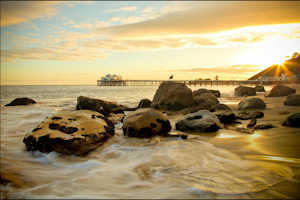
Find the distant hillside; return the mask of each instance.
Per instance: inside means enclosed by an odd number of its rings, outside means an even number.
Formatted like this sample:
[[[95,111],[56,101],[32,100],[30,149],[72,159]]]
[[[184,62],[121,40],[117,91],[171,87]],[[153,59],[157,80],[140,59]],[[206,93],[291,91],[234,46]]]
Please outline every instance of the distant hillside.
[[[248,79],[249,80],[256,80],[263,76],[274,77],[275,75],[278,76],[282,76],[280,75],[284,73],[289,77],[295,75],[300,75],[300,57],[296,57],[298,58],[295,58],[285,61],[283,65],[280,66],[277,64],[271,66],[259,73],[255,75]]]

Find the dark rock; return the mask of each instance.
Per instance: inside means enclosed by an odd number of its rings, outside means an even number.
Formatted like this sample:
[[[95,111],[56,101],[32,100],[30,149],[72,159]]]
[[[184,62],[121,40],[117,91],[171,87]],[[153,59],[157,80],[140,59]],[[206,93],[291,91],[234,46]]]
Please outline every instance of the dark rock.
[[[210,108],[211,113],[212,112],[213,112],[221,110],[230,110],[231,112],[231,108],[228,106],[224,104],[216,104],[214,105]]]
[[[188,114],[182,117],[176,121],[176,129],[185,132],[213,132],[218,131],[221,127],[222,129],[222,125],[219,120],[218,117],[209,111],[205,110],[201,110],[199,111],[194,113]]]
[[[115,124],[122,123],[123,117],[124,119],[125,115],[124,113],[120,113],[114,114],[115,113],[111,113],[106,117]]]
[[[151,104],[151,101],[148,99],[142,99],[139,104],[138,107],[139,108],[149,108]]]
[[[244,111],[237,113],[236,118],[239,119],[246,120],[254,118],[262,118],[264,115],[264,113],[260,111],[251,111],[247,110],[249,111]]]
[[[293,94],[297,91],[296,90],[289,87],[281,84],[276,84],[278,85],[274,86],[270,92],[271,93],[267,96],[269,97],[273,97],[286,96],[292,94]]]
[[[247,128],[252,127],[255,125],[256,125],[257,122],[256,118],[251,118],[250,122],[248,123]]]
[[[250,129],[242,127],[227,126],[224,127],[229,130],[233,130],[237,132],[251,134],[255,133],[254,132],[254,130],[252,129]]]
[[[300,94],[291,94],[290,96],[289,94],[284,102],[284,105],[291,106],[300,106]]]
[[[199,96],[204,93],[206,93],[213,94],[211,92],[206,89],[202,88],[201,88],[197,90],[194,90],[193,93],[194,97]]]
[[[222,96],[221,95],[220,91],[216,90],[207,90],[210,92],[215,96],[218,98]]]
[[[300,112],[296,113],[293,113],[287,116],[287,117],[282,124],[283,126],[296,127],[300,127]]]
[[[256,91],[259,92],[265,92],[265,90],[264,86],[260,85],[256,85],[255,88]]]
[[[7,106],[12,106],[27,105],[35,104],[37,103],[33,100],[29,98],[24,97],[22,98],[18,98],[14,99],[11,103],[4,105]]]
[[[131,137],[141,137],[139,138],[152,137],[158,135],[162,135],[167,132],[169,132],[172,128],[168,119],[166,115],[152,108],[141,108],[131,113],[127,114],[123,120],[123,129],[124,135]]]
[[[253,127],[251,128],[256,129],[268,129],[276,127],[275,126],[269,123],[265,123],[267,124],[260,124]]]
[[[49,118],[44,121],[36,128],[29,134],[26,135],[23,140],[26,146],[27,151],[40,151],[44,153],[55,151],[59,153],[71,155],[71,154],[79,156],[84,155],[88,153],[101,145],[114,135],[114,124],[104,116],[94,111],[86,110],[80,110],[78,111],[62,111]],[[98,117],[92,118],[93,115]],[[67,120],[69,119],[77,119],[75,120]]]
[[[219,102],[217,98],[211,93],[207,91],[208,92],[204,92],[199,94],[199,93],[197,94],[195,90],[194,92],[194,97],[195,105],[198,105],[204,102],[205,100],[210,99],[216,103],[214,104],[218,104]],[[196,93],[196,97],[195,95]]]
[[[211,109],[212,105],[213,106],[217,104],[212,100],[210,99],[206,99],[204,102],[199,104],[198,107],[203,107],[208,110]]]
[[[176,83],[172,81],[166,81],[161,83],[158,89],[155,94],[152,102],[150,106],[152,108],[161,109],[169,111],[176,111],[195,106],[194,101],[194,97],[192,92],[185,84],[181,83]]]
[[[229,124],[234,122],[236,118],[235,114],[230,110],[218,110],[220,111],[216,111],[212,113],[215,114],[219,119],[221,123],[225,124]]]
[[[255,96],[256,94],[256,90],[254,88],[250,87],[242,86],[238,86],[240,87],[235,88],[235,95],[240,96]]]
[[[262,99],[258,98],[250,98],[252,99],[247,99],[241,103],[240,102],[238,110],[256,109],[265,109],[266,107],[266,105]]]

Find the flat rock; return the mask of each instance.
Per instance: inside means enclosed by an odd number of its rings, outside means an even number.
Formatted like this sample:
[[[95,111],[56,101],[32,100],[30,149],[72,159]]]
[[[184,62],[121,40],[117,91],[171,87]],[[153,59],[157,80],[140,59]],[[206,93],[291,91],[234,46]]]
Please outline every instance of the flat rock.
[[[21,97],[23,98],[18,98],[14,99],[11,103],[4,105],[7,106],[18,106],[27,105],[36,104],[36,103],[35,101],[31,99],[26,97]]]
[[[194,101],[194,97],[192,91],[186,85],[182,83],[178,83],[171,81],[166,81],[161,83],[158,89],[155,94],[151,104],[150,107],[153,108],[165,110],[170,111],[176,111],[195,106]]]
[[[235,95],[240,96],[255,96],[256,94],[256,90],[254,88],[250,87],[242,86],[238,86],[240,87],[235,88]]]
[[[296,90],[289,87],[281,84],[276,84],[278,85],[274,86],[270,92],[271,93],[267,96],[269,97],[273,97],[286,96],[292,94],[293,94],[297,91]]]
[[[257,109],[265,109],[266,107],[266,105],[262,99],[258,98],[250,98],[252,99],[247,99],[239,104],[239,106],[238,110]]]
[[[45,153],[53,151],[64,154],[71,154],[79,156],[84,155],[88,153],[101,145],[114,135],[114,124],[105,117],[96,111],[84,110],[80,110],[76,111],[62,111],[47,118],[30,133],[25,135],[23,142],[25,143],[27,151],[40,151]]]
[[[185,132],[199,132],[203,133],[208,132],[213,132],[217,131],[221,128],[223,127],[218,117],[209,111],[205,110],[200,110],[200,111],[193,113],[185,115],[176,121],[176,129]]]
[[[264,123],[266,124],[260,124],[253,127],[251,128],[256,129],[268,129],[276,127],[275,126],[269,123]]]
[[[260,111],[253,111],[249,110],[251,111],[247,110],[249,111],[245,110],[247,111],[243,111],[236,114],[236,118],[239,119],[246,120],[254,118],[262,118],[264,115],[264,113]]]
[[[284,126],[295,127],[300,127],[300,112],[296,113],[293,113],[287,116],[287,118],[283,121],[282,125]]]
[[[124,135],[131,137],[137,137],[144,138],[151,137],[159,135],[163,135],[165,133],[169,132],[172,128],[169,121],[164,113],[158,111],[153,108],[141,108],[126,115],[124,119],[123,120],[123,129]]]
[[[289,94],[284,102],[284,105],[291,106],[300,106],[300,94],[291,94],[290,96]]]

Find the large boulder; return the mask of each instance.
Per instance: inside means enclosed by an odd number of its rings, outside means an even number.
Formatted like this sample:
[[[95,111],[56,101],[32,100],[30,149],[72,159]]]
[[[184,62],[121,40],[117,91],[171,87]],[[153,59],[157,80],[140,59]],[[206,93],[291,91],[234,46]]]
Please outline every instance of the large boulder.
[[[210,92],[215,96],[219,98],[220,96],[221,98],[221,94],[219,90],[207,90]]]
[[[200,110],[200,111],[193,113],[185,115],[177,120],[175,124],[176,125],[176,129],[185,132],[203,132],[201,133],[209,132],[213,132],[218,131],[221,127],[222,129],[222,125],[218,117],[209,111],[205,110]]]
[[[158,135],[162,135],[165,133],[169,132],[172,128],[169,121],[164,113],[158,111],[152,108],[141,108],[126,115],[124,119],[123,120],[123,129],[124,135],[131,137],[138,137],[143,138],[150,137]]]
[[[300,127],[300,112],[296,113],[293,113],[287,116],[287,118],[283,121],[282,125],[284,126],[295,127]]]
[[[291,106],[300,106],[300,94],[292,94],[288,96],[287,97],[285,101],[284,100],[284,105]]]
[[[239,119],[246,120],[254,118],[260,118],[264,117],[264,113],[260,111],[252,110],[244,110],[246,111],[242,111],[236,114],[236,118]]]
[[[25,105],[29,105],[37,103],[35,101],[31,99],[26,97],[21,97],[23,98],[18,98],[14,99],[11,103],[4,105],[7,106],[14,106]]]
[[[88,153],[101,145],[114,135],[114,124],[98,112],[87,110],[80,110],[78,111],[62,111],[47,118],[30,133],[25,135],[23,142],[25,143],[27,151],[40,151],[45,153],[53,151],[64,154],[71,154],[79,156],[84,155]]]
[[[271,93],[267,96],[269,97],[273,97],[286,96],[292,94],[293,94],[297,91],[296,90],[287,86],[280,84],[276,84],[278,85],[274,86],[270,92]]]
[[[257,109],[265,109],[266,107],[266,105],[262,99],[258,98],[250,98],[252,99],[248,99],[240,103],[239,106],[238,110]]]
[[[240,96],[255,96],[256,94],[256,90],[254,88],[250,87],[242,86],[238,86],[240,87],[235,88],[235,95]]]
[[[95,99],[83,96],[79,96],[77,99],[77,107],[76,105],[77,110],[89,110],[96,111],[106,116],[110,113],[112,112],[117,113],[122,112],[122,109],[118,104],[111,102],[98,99]]]
[[[148,99],[142,99],[139,103],[138,108],[149,108],[151,104],[151,101]]]
[[[257,84],[259,85],[256,85],[254,89],[258,92],[265,92],[265,89],[263,85]]]
[[[176,83],[172,81],[166,81],[161,83],[158,89],[155,94],[152,102],[150,107],[153,108],[171,111],[176,111],[195,106],[194,101],[194,97],[192,92],[185,84],[181,83]]]

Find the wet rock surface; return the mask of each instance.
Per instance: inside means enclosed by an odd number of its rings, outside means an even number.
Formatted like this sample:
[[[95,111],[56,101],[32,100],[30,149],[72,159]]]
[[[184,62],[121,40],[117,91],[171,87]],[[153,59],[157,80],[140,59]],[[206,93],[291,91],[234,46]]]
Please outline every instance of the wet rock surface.
[[[262,99],[258,98],[250,98],[252,99],[247,99],[244,101],[239,103],[239,107],[238,110],[256,109],[265,109],[266,107],[266,105]]]
[[[81,110],[77,111],[62,111],[46,119],[30,133],[25,136],[23,140],[26,146],[27,151],[35,151],[48,152],[55,151],[59,153],[71,155],[71,154],[79,156],[84,155],[101,145],[114,135],[114,124],[105,117],[97,112],[88,110]]]
[[[18,106],[27,105],[36,104],[36,103],[35,101],[31,99],[26,97],[21,97],[23,98],[18,98],[14,99],[11,103],[4,105],[7,106]]]
[[[152,108],[140,108],[133,112],[126,115],[126,116],[123,120],[123,129],[124,135],[131,137],[138,137],[143,138],[152,137],[158,135],[162,135],[170,131],[172,128],[169,121],[164,113],[158,111]]]
[[[284,102],[284,105],[291,106],[300,106],[300,94],[291,94],[290,96],[289,94]]]
[[[255,125],[256,125],[257,121],[256,118],[251,118],[250,122],[247,124],[247,128],[252,127]]]
[[[264,115],[264,113],[260,111],[257,111],[253,110],[255,111],[249,110],[245,110],[247,111],[242,111],[236,114],[236,118],[239,119],[246,120],[254,118],[262,118]]]
[[[176,129],[185,132],[199,132],[203,133],[208,132],[213,132],[217,131],[221,128],[223,127],[218,117],[209,111],[205,110],[201,110],[194,113],[188,114],[180,118],[176,121]]]
[[[256,94],[256,90],[254,88],[250,87],[242,86],[238,86],[240,87],[235,88],[235,95],[238,96],[255,96]]]
[[[300,127],[300,112],[296,113],[293,113],[287,116],[287,118],[283,121],[282,125],[284,126],[295,127]]]
[[[289,87],[281,84],[276,84],[278,85],[274,86],[270,92],[271,93],[267,96],[269,97],[273,97],[286,96],[292,94],[293,94],[297,91],[296,90]]]

